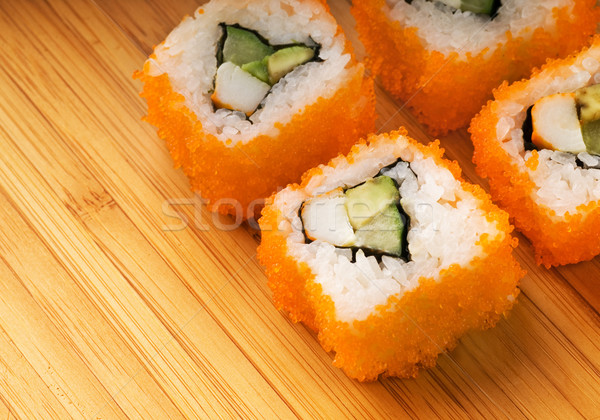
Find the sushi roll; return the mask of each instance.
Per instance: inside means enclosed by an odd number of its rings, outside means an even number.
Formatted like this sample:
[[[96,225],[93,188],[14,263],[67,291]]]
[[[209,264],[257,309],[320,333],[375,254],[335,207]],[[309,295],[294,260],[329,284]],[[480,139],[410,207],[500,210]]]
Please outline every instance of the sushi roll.
[[[529,238],[534,246],[538,263],[550,266],[573,263],[592,258],[600,253],[600,143],[600,37],[595,37],[591,46],[566,59],[552,61],[533,73],[531,78],[511,85],[503,84],[494,94],[495,98],[473,119],[470,129],[474,146],[474,160],[479,174],[489,178],[492,197],[510,214],[517,228]]]
[[[419,121],[427,126],[432,134],[437,135],[468,125],[471,119],[491,97],[492,90],[505,80],[512,81],[526,77],[533,67],[543,64],[547,58],[562,57],[584,46],[590,35],[594,34],[600,17],[595,0],[388,0],[363,0],[355,2],[352,10],[357,22],[357,29],[376,73],[380,76],[383,87],[406,104],[415,114]]]
[[[185,18],[154,51],[137,76],[144,84],[142,95],[148,103],[147,121],[156,126],[160,137],[164,138],[177,167],[182,167],[193,189],[206,199],[211,210],[246,218],[258,215],[262,201],[278,188],[297,179],[307,169],[342,152],[347,152],[357,139],[374,129],[375,105],[372,79],[365,77],[364,66],[356,61],[351,47],[323,1],[313,0],[212,0],[198,9],[192,17]]]
[[[405,377],[415,376],[419,368],[433,366],[439,353],[454,346],[459,337],[469,330],[491,327],[512,307],[519,292],[517,284],[523,274],[512,253],[516,245],[506,213],[498,209],[482,189],[461,180],[458,165],[445,160],[437,142],[424,146],[407,137],[404,131],[370,137],[355,146],[349,155],[339,157],[306,173],[300,185],[290,185],[269,199],[259,222],[262,234],[258,255],[266,271],[276,307],[289,313],[292,320],[302,322],[317,332],[324,350],[336,352],[334,364],[358,380],[374,380],[381,374]]]

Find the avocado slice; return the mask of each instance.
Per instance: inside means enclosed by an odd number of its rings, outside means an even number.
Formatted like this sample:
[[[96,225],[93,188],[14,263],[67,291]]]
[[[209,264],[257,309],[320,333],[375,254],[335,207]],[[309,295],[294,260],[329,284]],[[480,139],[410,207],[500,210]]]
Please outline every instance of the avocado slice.
[[[263,60],[250,62],[245,64],[241,66],[242,69],[249,73],[263,82],[269,83],[269,76],[266,63],[268,58],[266,56]]]
[[[378,214],[362,227],[355,232],[355,246],[366,248],[399,257],[401,257],[404,246],[403,241],[405,224],[396,204],[389,204],[382,212]]]
[[[472,12],[476,14],[484,14],[491,15],[494,10],[494,0],[461,0],[460,11],[468,11]]]
[[[575,95],[576,105],[581,123],[583,124],[600,119],[600,84],[596,84],[588,87],[581,88],[575,91]]]
[[[305,63],[313,58],[315,54],[315,50],[313,48],[297,45],[278,50],[268,57],[267,66],[269,77],[269,81],[271,85],[275,84],[284,76],[298,66]]]
[[[359,229],[370,221],[374,217],[391,204],[395,203],[400,199],[398,188],[392,178],[383,175],[368,180],[362,184],[353,188],[349,189],[345,192],[346,198],[345,204],[351,225],[355,230]]]
[[[586,151],[590,154],[600,155],[600,119],[581,124],[581,130],[584,142],[586,147]]]
[[[587,152],[591,154],[600,154],[600,84],[596,84],[588,87],[581,88],[575,91],[575,96],[576,106],[579,117],[581,127],[581,131]]]
[[[494,6],[495,0],[437,0],[455,9],[463,11],[468,11],[477,14],[486,14],[491,16],[495,10]]]
[[[231,62],[239,66],[256,61],[260,61],[264,58],[274,53],[274,49],[270,46],[264,43],[256,34],[251,31],[233,26],[226,26],[226,37],[223,45],[222,56],[224,62]]]

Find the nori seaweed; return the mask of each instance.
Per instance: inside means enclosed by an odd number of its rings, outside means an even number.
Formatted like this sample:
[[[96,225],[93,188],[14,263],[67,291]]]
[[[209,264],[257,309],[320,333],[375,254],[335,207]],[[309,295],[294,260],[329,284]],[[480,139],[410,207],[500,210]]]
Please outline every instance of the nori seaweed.
[[[526,114],[526,118],[523,123],[522,130],[523,131],[524,147],[525,150],[540,150],[532,141],[533,128],[532,121],[532,111],[533,105],[527,109]]]

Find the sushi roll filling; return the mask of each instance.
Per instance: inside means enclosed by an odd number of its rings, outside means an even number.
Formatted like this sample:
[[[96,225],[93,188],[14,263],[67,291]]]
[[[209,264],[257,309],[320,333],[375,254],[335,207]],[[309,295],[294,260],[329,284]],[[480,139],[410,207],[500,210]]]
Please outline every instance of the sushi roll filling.
[[[493,18],[496,14],[501,5],[501,0],[428,0],[448,6],[454,10],[459,10],[463,12],[470,12],[477,14],[487,15]],[[412,0],[405,0],[407,4],[412,4]]]
[[[224,108],[241,112],[249,117],[257,110],[273,86],[289,73],[297,67],[312,61],[318,61],[320,45],[313,42],[309,45],[303,44],[272,45],[266,39],[256,32],[237,25],[229,25],[221,23],[223,34],[217,47],[217,62],[218,66],[214,82],[214,90],[211,96],[212,101],[215,108]]]
[[[340,187],[303,202],[299,210],[303,233],[307,243],[317,240],[323,241],[340,248],[350,248],[352,252],[352,261],[355,262],[358,251],[362,251],[367,256],[373,256],[379,260],[385,255],[410,261],[407,237],[410,219],[402,208],[398,182],[393,177],[392,171],[399,164],[410,168],[409,163],[398,161],[382,169],[377,175],[353,187],[344,189]]]
[[[526,117],[522,127],[525,150],[541,150],[545,149],[563,152],[576,156],[577,165],[583,168],[598,167],[593,161],[600,156],[600,83],[578,89],[574,92],[558,93],[541,98],[528,108]],[[581,160],[581,153],[585,156],[585,162]]]

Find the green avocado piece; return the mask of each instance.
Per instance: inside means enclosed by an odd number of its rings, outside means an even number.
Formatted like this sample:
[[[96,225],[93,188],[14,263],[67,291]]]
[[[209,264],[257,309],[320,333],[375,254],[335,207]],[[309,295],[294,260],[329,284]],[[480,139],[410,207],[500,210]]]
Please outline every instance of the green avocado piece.
[[[265,57],[265,59],[244,64],[240,67],[244,70],[265,83],[269,83],[269,76],[266,63],[267,63],[268,57]]]
[[[468,11],[472,12],[476,14],[484,14],[491,15],[493,10],[494,0],[461,0],[460,11]]]
[[[584,143],[586,147],[586,151],[590,154],[600,155],[600,119],[592,121],[586,123],[582,123],[581,128]]]
[[[377,215],[369,222],[355,232],[355,242],[356,246],[365,248],[390,254],[398,257],[402,257],[404,231],[405,225],[396,204],[389,204],[382,212]]]
[[[600,84],[596,84],[588,87],[581,88],[575,91],[575,99],[580,121],[582,126],[586,123],[600,119]]]
[[[393,179],[387,176],[380,176],[368,180],[362,184],[350,189],[345,192],[346,198],[345,204],[351,225],[356,230],[369,223],[371,219],[381,212],[391,204],[396,203],[400,198],[398,189]]]
[[[581,126],[581,130],[587,153],[600,155],[600,84],[596,84],[575,90],[575,98],[576,106]]]
[[[267,64],[270,84],[272,85],[276,83],[288,73],[298,66],[305,63],[314,57],[315,51],[313,48],[298,45],[284,48],[278,50],[268,57]]]
[[[260,40],[256,34],[247,30],[232,26],[226,26],[226,37],[223,45],[222,56],[224,62],[231,62],[241,67],[245,64],[261,60],[267,56],[273,54],[274,49]]]
[[[447,5],[455,9],[458,9],[462,11],[468,11],[477,14],[484,14],[491,15],[494,8],[494,0],[437,0],[442,3]]]

